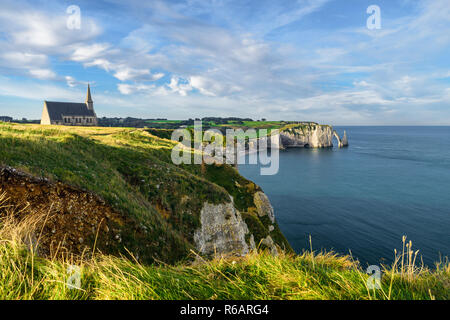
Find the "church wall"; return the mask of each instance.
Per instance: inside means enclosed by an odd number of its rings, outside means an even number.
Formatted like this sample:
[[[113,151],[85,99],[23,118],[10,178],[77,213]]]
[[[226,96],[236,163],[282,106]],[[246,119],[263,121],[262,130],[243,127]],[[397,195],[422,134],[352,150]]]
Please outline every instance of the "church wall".
[[[45,103],[44,102],[44,106],[41,118],[41,124],[44,125],[48,125],[52,124],[49,116],[47,108]]]
[[[96,117],[90,117],[82,116],[84,117],[76,116],[64,116],[63,114],[63,120],[61,124],[63,125],[70,126],[95,126],[97,125],[97,121]]]
[[[46,122],[41,120],[41,124],[63,125],[66,126],[97,126],[98,123],[97,118],[93,117],[66,117],[62,118],[65,120],[61,121],[56,121],[54,120],[50,121],[50,118],[46,124]]]

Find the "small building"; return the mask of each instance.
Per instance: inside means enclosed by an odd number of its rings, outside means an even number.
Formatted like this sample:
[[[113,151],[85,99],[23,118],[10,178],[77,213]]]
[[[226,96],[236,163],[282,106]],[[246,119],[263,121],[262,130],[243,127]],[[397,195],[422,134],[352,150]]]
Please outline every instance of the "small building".
[[[0,122],[12,122],[13,118],[8,116],[0,116]]]
[[[41,125],[56,125],[79,126],[96,126],[98,123],[97,117],[93,106],[93,102],[90,91],[90,87],[88,84],[86,102],[84,103],[60,102],[44,101],[44,106],[41,121]]]

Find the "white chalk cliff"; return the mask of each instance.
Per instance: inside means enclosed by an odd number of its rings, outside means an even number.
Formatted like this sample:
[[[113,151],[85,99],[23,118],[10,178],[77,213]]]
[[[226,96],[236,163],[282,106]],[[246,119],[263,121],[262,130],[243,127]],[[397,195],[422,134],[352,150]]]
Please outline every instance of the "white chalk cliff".
[[[194,232],[194,241],[197,249],[201,254],[219,256],[232,254],[235,255],[244,255],[256,248],[255,239],[242,217],[240,212],[236,209],[233,200],[230,203],[218,204],[205,203],[200,213],[200,217],[201,227]],[[268,227],[268,233],[274,230],[276,223],[274,214],[274,210],[267,196],[261,191],[257,191],[254,195],[254,201],[257,211],[258,217],[268,217],[269,224]],[[268,236],[260,242],[274,254],[278,253],[276,245],[270,236]]]
[[[345,130],[342,140],[334,129],[328,125],[321,125],[312,123],[310,124],[305,124],[291,125],[283,129],[279,132],[280,140],[280,146],[283,148],[302,147],[313,148],[325,148],[333,146],[333,136],[337,139],[339,147],[343,147],[348,146],[348,140]]]
[[[197,249],[203,254],[210,255],[215,254],[219,255],[232,253],[239,255],[244,255],[248,253],[250,249],[254,249],[254,242],[246,243],[246,236],[249,232],[248,227],[242,219],[240,212],[234,206],[233,202],[215,205],[209,203],[205,203],[200,214],[201,228],[196,231],[194,235],[194,239]]]

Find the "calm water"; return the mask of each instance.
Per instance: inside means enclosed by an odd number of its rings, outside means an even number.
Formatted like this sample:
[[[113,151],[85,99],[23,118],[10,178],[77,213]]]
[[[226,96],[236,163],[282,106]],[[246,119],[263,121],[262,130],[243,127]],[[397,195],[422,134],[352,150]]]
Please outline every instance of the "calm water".
[[[269,197],[274,208],[279,225],[292,246],[298,252],[309,248],[309,235],[312,236],[313,249],[327,248],[342,253],[350,252],[364,264],[388,263],[392,260],[394,248],[401,249],[402,234],[413,240],[413,248],[419,249],[425,263],[431,265],[442,256],[450,256],[450,127],[346,127],[350,145],[347,149],[291,149],[280,152],[280,169],[278,174],[273,176],[261,176],[257,165],[239,165],[240,173],[260,185]],[[344,128],[336,127],[341,136]]]

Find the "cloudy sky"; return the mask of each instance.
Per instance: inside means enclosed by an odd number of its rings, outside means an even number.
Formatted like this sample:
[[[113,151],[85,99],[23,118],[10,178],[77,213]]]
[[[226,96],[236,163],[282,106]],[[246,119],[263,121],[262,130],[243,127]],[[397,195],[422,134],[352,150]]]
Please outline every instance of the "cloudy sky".
[[[15,1],[0,0],[0,115],[40,119],[43,100],[83,102],[85,97],[86,83],[91,82],[94,103],[98,116],[136,117],[181,119],[208,116],[236,116],[282,120],[308,120],[335,125],[408,124],[450,125],[450,0],[257,0],[253,1],[243,0],[115,1]],[[378,5],[381,11],[381,28],[369,30],[366,22],[370,15],[366,11],[369,5]],[[72,5],[79,6],[82,24],[77,28],[67,8]]]

